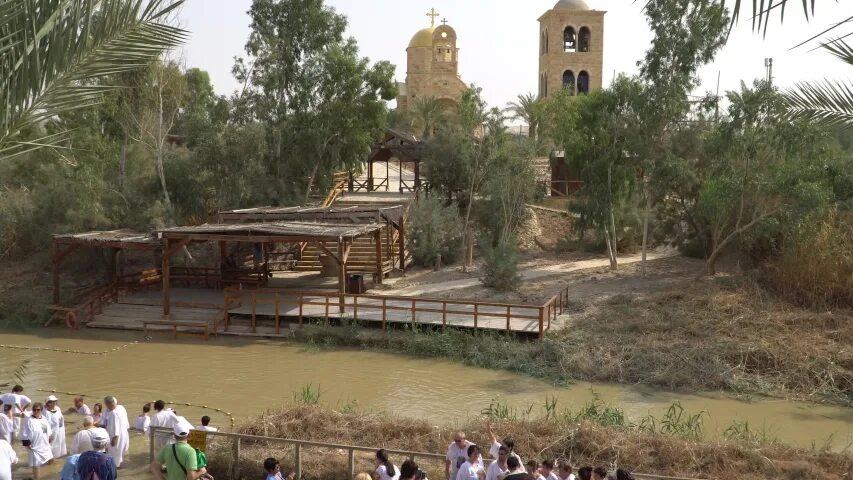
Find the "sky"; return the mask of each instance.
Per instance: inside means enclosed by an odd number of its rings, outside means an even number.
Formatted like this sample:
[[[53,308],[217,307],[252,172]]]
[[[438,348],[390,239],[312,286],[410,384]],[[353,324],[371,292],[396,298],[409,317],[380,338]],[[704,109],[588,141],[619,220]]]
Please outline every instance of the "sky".
[[[520,94],[537,91],[539,29],[537,19],[555,4],[555,0],[325,0],[327,4],[348,17],[348,35],[357,39],[361,54],[373,61],[388,60],[397,66],[396,79],[405,81],[406,47],[416,30],[429,26],[428,12],[432,7],[457,31],[461,74],[463,81],[483,88],[483,96],[490,106],[503,106]],[[741,81],[748,83],[765,76],[764,58],[773,58],[775,83],[784,88],[801,81],[826,78],[845,79],[849,77],[849,67],[821,50],[812,51],[816,43],[790,50],[795,45],[819,33],[831,24],[853,16],[853,2],[818,2],[816,16],[806,22],[799,0],[793,0],[782,25],[775,15],[766,37],[752,32],[748,14],[742,13],[742,20],[735,28],[726,46],[712,63],[700,71],[702,85],[696,93],[717,90],[718,74],[721,92],[738,89]],[[216,92],[228,96],[239,87],[231,74],[235,56],[243,56],[250,23],[248,12],[252,0],[187,0],[181,14],[181,25],[192,34],[180,55],[187,67],[196,67],[209,71]],[[642,12],[643,0],[586,0],[591,8],[606,11],[604,49],[604,85],[608,85],[618,73],[635,74],[652,37]],[[749,10],[752,2],[743,2]]]

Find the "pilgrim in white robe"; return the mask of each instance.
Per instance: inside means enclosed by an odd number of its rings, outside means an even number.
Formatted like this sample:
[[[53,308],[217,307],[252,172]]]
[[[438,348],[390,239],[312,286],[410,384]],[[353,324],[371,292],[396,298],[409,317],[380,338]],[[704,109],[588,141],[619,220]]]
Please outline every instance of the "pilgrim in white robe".
[[[19,461],[16,453],[9,443],[8,443],[0,439],[0,480],[12,480],[11,466]]]
[[[159,427],[173,429],[177,422],[177,417],[172,409],[166,408],[151,417],[150,427]],[[173,443],[174,436],[169,432],[158,432],[155,433],[155,451],[160,451],[167,443]]]
[[[107,438],[110,436],[105,429],[98,427],[91,427],[93,428],[84,429],[76,433],[72,441],[71,452],[72,455],[80,454],[89,451],[95,450],[92,443],[92,439],[98,437]]]
[[[0,414],[0,439],[6,440],[9,444],[13,443],[15,431],[15,427],[14,420],[10,418],[4,414]]]
[[[54,458],[52,452],[50,443],[50,439],[53,434],[50,424],[46,418],[38,418],[31,416],[24,420],[21,432],[21,437],[22,441],[27,440],[30,442],[28,466],[33,467],[41,467]]]
[[[53,435],[51,442],[51,449],[54,458],[59,458],[65,456],[67,453],[66,438],[66,431],[64,417],[62,411],[57,406],[53,412],[49,410],[45,407],[43,411],[43,416],[50,424]]]
[[[107,454],[112,457],[117,467],[121,466],[125,454],[129,452],[129,446],[130,440],[128,431],[130,426],[126,410],[122,405],[116,405],[114,410],[105,409],[101,419],[101,426],[107,431],[110,442],[107,447]],[[114,446],[112,439],[118,437]]]

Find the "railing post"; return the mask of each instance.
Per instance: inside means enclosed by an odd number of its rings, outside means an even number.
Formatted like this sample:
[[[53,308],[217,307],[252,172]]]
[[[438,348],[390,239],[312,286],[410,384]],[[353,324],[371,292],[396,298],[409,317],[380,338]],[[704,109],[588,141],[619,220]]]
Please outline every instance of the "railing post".
[[[240,479],[240,459],[241,441],[240,437],[235,437],[232,450],[232,466],[231,479]]]
[[[354,311],[354,315],[353,319],[356,323],[358,320],[358,295],[354,295],[353,297]]]
[[[294,465],[295,475],[296,479],[301,479],[302,477],[301,449],[302,445],[298,442],[295,446],[295,456]]]
[[[543,339],[544,335],[544,325],[545,307],[543,307],[545,306],[539,307],[539,340]]]
[[[506,326],[507,334],[511,334],[511,307],[507,304],[506,311]]]
[[[411,301],[412,327],[414,331],[414,329],[416,324],[416,300],[413,298]]]
[[[442,331],[446,331],[447,317],[447,302],[445,301],[443,302],[442,303]]]
[[[348,477],[350,480],[354,480],[355,474],[355,460],[354,451],[351,447],[348,451]]]
[[[382,326],[383,332],[387,333],[387,298],[383,296],[382,305]]]
[[[155,436],[154,434],[155,428],[149,428],[149,463],[154,462],[155,452],[155,442],[154,440]]]
[[[479,304],[475,302],[474,307],[474,334],[477,335],[478,331],[478,324],[479,308]]]
[[[330,306],[329,301],[329,297],[328,295],[324,295],[325,301],[325,324],[328,326],[330,324],[329,309]]]

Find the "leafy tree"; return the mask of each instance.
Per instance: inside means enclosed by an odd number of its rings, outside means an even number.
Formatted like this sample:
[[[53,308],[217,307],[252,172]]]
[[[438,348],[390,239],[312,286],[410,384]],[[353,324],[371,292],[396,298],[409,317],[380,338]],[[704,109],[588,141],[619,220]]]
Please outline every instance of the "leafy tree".
[[[414,100],[411,108],[412,130],[417,133],[425,140],[430,138],[435,132],[437,127],[446,120],[447,114],[447,108],[445,104],[433,97],[422,97]]]
[[[666,2],[656,1],[646,4],[645,13],[654,35],[651,45],[640,65],[639,79],[644,83],[634,101],[637,118],[631,152],[639,156],[642,164],[642,194],[644,206],[642,248],[642,275],[646,273],[646,257],[649,240],[649,225],[653,206],[668,196],[670,185],[657,181],[660,169],[665,169],[677,145],[673,144],[674,132],[690,110],[689,94],[699,85],[698,70],[713,59],[726,40],[726,30],[729,20],[722,6],[714,0],[675,0]]]
[[[367,59],[359,57],[356,40],[343,38],[347,19],[319,0],[254,0],[250,11],[252,32],[246,46],[248,60],[238,59],[233,69],[236,78],[244,83],[244,89],[235,100],[235,107],[242,122],[257,119],[267,127],[267,169],[275,181],[273,200],[285,199],[301,192],[307,195],[317,178],[329,178],[335,169],[353,170],[363,161],[375,139],[379,136],[387,121],[387,110],[384,102],[396,97],[396,85],[393,81],[393,66],[384,61],[371,65]]]
[[[95,83],[99,79],[140,68],[167,50],[182,43],[185,32],[168,24],[167,18],[184,0],[154,0],[129,2],[120,0],[105,0],[98,2],[79,0],[33,2],[29,0],[7,0],[0,4],[0,49],[3,53],[0,63],[0,102],[4,107],[0,116],[0,155],[7,157],[33,151],[47,145],[58,146],[68,137],[64,131],[25,140],[26,133],[63,113],[101,102],[103,93],[112,85]]]

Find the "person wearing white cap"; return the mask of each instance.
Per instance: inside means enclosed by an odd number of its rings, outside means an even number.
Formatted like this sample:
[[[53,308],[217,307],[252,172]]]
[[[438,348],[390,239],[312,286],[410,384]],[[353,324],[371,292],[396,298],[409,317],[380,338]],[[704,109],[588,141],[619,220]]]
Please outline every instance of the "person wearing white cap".
[[[149,466],[149,470],[157,480],[164,480],[162,466],[166,465],[166,480],[196,480],[207,472],[206,467],[199,467],[197,454],[194,448],[187,443],[187,438],[193,427],[184,417],[177,417],[173,430],[175,443],[164,446],[159,452]]]
[[[66,431],[64,417],[62,411],[58,406],[58,399],[54,394],[47,397],[43,415],[48,421],[54,433],[51,443],[51,449],[54,458],[59,458],[67,455],[66,438]]]
[[[118,404],[116,396],[109,396],[104,398],[104,403],[107,409],[104,413],[101,419],[101,425],[108,433],[110,440],[107,450],[108,455],[112,457],[118,469],[122,468],[123,458],[129,451],[130,438],[128,431],[130,427],[127,411],[123,406]]]
[[[13,410],[14,406],[10,404],[4,404],[2,414],[0,414],[0,438],[6,441],[10,444],[12,444],[14,440],[15,428],[15,424],[13,414]]]
[[[0,439],[0,480],[12,480],[11,466],[19,461],[16,453],[9,443],[3,439]]]
[[[43,405],[37,402],[32,405],[32,414],[23,421],[21,433],[21,439],[24,446],[29,450],[28,465],[33,468],[33,480],[39,480],[41,468],[54,460],[50,444],[53,434],[49,422],[42,416]]]
[[[83,418],[83,429],[76,433],[72,442],[71,451],[72,454],[79,454],[93,449],[93,445],[92,441],[94,437],[99,436],[108,438],[108,434],[105,429],[95,426],[93,417],[89,416]]]
[[[92,430],[90,442],[91,447],[89,450],[69,456],[66,461],[60,473],[60,480],[87,480],[91,478],[96,478],[99,480],[115,480],[117,477],[117,470],[114,462],[112,458],[104,453],[109,440],[105,430],[98,428]]]

